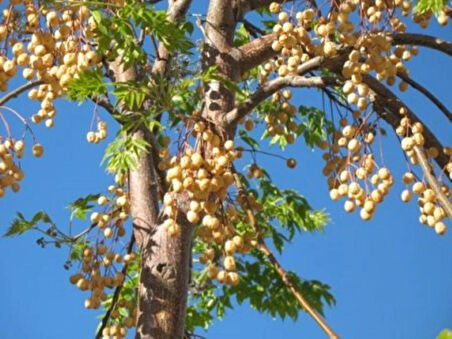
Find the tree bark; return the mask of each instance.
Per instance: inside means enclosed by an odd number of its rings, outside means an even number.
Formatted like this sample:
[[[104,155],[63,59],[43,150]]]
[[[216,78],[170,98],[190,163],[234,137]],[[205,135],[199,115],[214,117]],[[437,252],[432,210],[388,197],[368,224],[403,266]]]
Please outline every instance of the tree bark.
[[[240,77],[240,72],[237,61],[239,58],[239,54],[233,47],[234,34],[236,21],[235,22],[233,1],[214,0],[210,0],[205,28],[205,40],[203,52],[203,69],[206,70],[210,67],[216,66],[218,74],[227,81],[237,82]],[[235,93],[229,89],[220,81],[212,81],[205,86],[205,106],[202,115],[224,139],[232,139],[235,133],[235,126],[226,126],[224,119],[225,115],[234,108]]]
[[[177,237],[171,238],[164,227],[160,226],[154,227],[141,251],[141,271],[138,291],[139,299],[136,338],[143,339],[157,338],[162,339],[178,339],[183,337],[185,328],[185,316],[190,269],[190,261],[191,241],[193,233],[193,227],[185,220],[178,219],[182,230]]]
[[[160,224],[158,200],[158,177],[156,167],[150,149],[149,152],[141,154],[137,162],[137,166],[129,174],[129,194],[134,235],[141,255],[141,265],[140,280],[138,289],[137,326],[136,339],[148,339],[152,338],[167,339],[182,338],[185,330],[185,315],[190,269],[189,265],[193,232],[193,226],[186,221],[183,213],[179,213],[178,221],[182,229],[181,233],[174,237],[170,237],[166,229]],[[109,66],[116,81],[126,82],[135,79],[137,73],[132,69],[124,71],[119,62],[114,62]],[[143,125],[131,137],[143,139],[152,145],[152,133]]]
[[[187,222],[184,213],[179,213],[177,220],[182,230],[178,236],[171,237],[162,225],[159,216],[159,175],[155,161],[155,150],[149,149],[147,153],[141,154],[137,162],[137,167],[129,172],[129,191],[133,231],[141,257],[140,279],[138,289],[138,298],[136,328],[136,339],[143,339],[157,338],[162,339],[183,338],[185,327],[185,316],[190,270],[191,246],[194,227]],[[168,21],[177,21],[183,18],[192,0],[169,0],[167,15]],[[124,70],[119,59],[109,65],[114,81],[124,82],[135,80],[138,73],[132,68]],[[165,76],[170,56],[165,46],[161,43],[158,49],[158,57],[153,67],[153,73]],[[154,137],[146,126],[140,126],[131,137],[144,139],[151,147],[155,147]]]

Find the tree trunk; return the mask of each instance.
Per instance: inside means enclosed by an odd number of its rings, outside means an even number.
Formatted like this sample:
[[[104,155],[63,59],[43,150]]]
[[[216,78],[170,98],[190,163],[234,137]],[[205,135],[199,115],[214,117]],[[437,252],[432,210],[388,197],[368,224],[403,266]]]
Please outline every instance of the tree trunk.
[[[184,336],[186,308],[190,270],[191,247],[194,228],[185,218],[184,207],[188,197],[178,196],[179,211],[177,221],[181,228],[180,234],[174,237],[169,236],[168,232],[160,223],[158,203],[158,183],[156,169],[151,154],[143,154],[139,159],[137,168],[130,172],[129,180],[131,211],[134,233],[141,256],[141,270],[138,291],[137,331],[136,338],[141,339],[157,338],[162,339],[180,339]],[[240,72],[232,51],[235,23],[232,2],[221,0],[210,0],[206,28],[207,37],[203,55],[204,69],[214,65],[218,66],[219,73],[226,79],[234,81],[238,80]],[[219,82],[211,82],[206,89],[206,109],[203,113],[204,117],[211,121],[216,121],[218,130],[226,138],[232,138],[233,132],[224,127],[223,116],[233,108],[235,95]],[[170,1],[169,19],[175,21],[181,13],[185,12],[190,2],[189,0]],[[134,80],[135,72],[122,72],[120,66],[113,70],[118,81]],[[133,135],[144,139],[152,145],[152,135],[144,127]],[[165,58],[154,66],[154,72],[164,74],[169,61]]]
[[[131,211],[135,237],[141,253],[141,270],[138,291],[138,305],[136,338],[144,339],[151,338],[182,338],[185,327],[185,315],[190,269],[191,244],[193,232],[193,226],[186,221],[184,213],[179,213],[178,222],[182,229],[179,235],[171,238],[164,226],[159,224],[157,200],[158,202],[157,177],[152,161],[152,157],[149,153],[141,155],[136,169],[130,172],[129,182],[131,205]],[[150,140],[150,132],[144,129],[136,132],[134,136]]]
[[[182,231],[177,237],[171,238],[165,228],[161,226],[154,229],[154,233],[150,237],[142,251],[140,280],[138,290],[139,299],[136,338],[145,339],[152,338],[167,339],[178,339],[183,337],[185,328],[185,316],[190,269],[190,261],[191,243],[193,228],[189,223],[181,224]]]

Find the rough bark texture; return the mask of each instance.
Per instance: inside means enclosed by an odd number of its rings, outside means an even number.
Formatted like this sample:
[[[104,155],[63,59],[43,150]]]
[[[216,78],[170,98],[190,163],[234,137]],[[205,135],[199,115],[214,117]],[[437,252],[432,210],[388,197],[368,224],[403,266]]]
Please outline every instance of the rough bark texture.
[[[131,213],[135,239],[141,255],[141,267],[140,280],[138,288],[137,325],[136,338],[144,339],[155,338],[167,339],[182,338],[185,330],[185,316],[189,277],[189,266],[193,228],[186,220],[183,213],[179,213],[178,221],[183,231],[177,236],[171,238],[159,219],[159,180],[163,181],[157,172],[155,150],[151,148],[148,153],[141,154],[135,169],[130,171],[129,178]],[[169,21],[176,21],[183,18],[192,0],[170,0],[167,15]],[[162,43],[158,48],[157,60],[153,66],[153,73],[165,76],[169,62],[170,55]],[[113,76],[116,81],[124,82],[136,79],[137,73],[134,69],[124,70],[118,61],[109,65]],[[144,126],[140,126],[131,137],[142,138],[155,148],[154,135]],[[160,189],[166,185],[160,182]]]
[[[229,1],[217,0],[211,0],[209,6],[206,23],[205,30],[206,35],[203,53],[203,68],[207,69],[212,66],[216,66],[220,76],[229,81],[237,81],[240,77],[236,56],[232,47],[234,36],[235,24],[233,3]],[[234,93],[230,91],[219,81],[212,81],[205,87],[205,108],[202,114],[209,121],[217,128],[217,132],[222,133],[226,133],[227,137],[232,137],[233,131],[222,126],[223,116],[233,108],[235,98]]]
[[[189,267],[193,226],[188,223],[181,212],[178,218],[182,231],[177,237],[170,237],[164,227],[160,225],[158,201],[158,176],[151,149],[148,153],[141,154],[135,169],[130,171],[129,176],[130,199],[132,220],[136,242],[141,254],[141,267],[140,280],[138,288],[137,327],[136,338],[145,339],[153,338],[170,339],[183,337],[185,328],[185,316],[189,277]],[[136,79],[136,73],[132,68],[124,71],[119,62],[110,63],[112,75],[116,81],[124,82]],[[154,67],[154,71],[164,75],[169,56],[165,48],[160,47],[159,50],[165,58],[160,59]],[[144,125],[133,134],[133,138],[142,138],[152,145],[153,137],[150,131]],[[186,9],[179,0],[178,5]]]
[[[183,231],[177,237],[171,238],[164,227],[154,227],[152,231],[147,238],[141,253],[142,257],[140,280],[138,290],[139,300],[136,338],[146,339],[151,338],[158,338],[167,339],[182,338],[184,334],[185,316],[190,267],[190,256],[193,227],[185,220],[178,219]]]

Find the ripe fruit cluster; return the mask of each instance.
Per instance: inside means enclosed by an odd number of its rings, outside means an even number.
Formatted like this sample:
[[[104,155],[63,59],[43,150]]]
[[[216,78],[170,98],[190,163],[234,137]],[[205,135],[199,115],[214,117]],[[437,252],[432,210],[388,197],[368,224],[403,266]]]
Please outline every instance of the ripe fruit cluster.
[[[206,127],[203,121],[194,123],[193,133],[197,140],[195,149],[187,146],[181,155],[170,157],[168,149],[162,149],[160,153],[162,160],[159,165],[160,169],[168,169],[166,178],[172,189],[164,196],[165,213],[168,217],[165,226],[171,235],[177,235],[180,229],[176,221],[177,216],[174,195],[185,190],[189,194],[190,208],[186,215],[188,222],[195,224],[199,222],[203,213],[207,213],[203,220],[203,225],[210,217],[212,225],[219,226],[219,221],[213,216],[227,195],[228,188],[234,181],[231,165],[233,161],[241,156],[240,152],[234,149],[234,143],[231,139],[222,143],[220,137]]]
[[[390,3],[379,0],[372,2],[348,0],[338,5],[335,11],[331,11],[328,18],[322,17],[315,18],[316,13],[312,8],[296,13],[295,18],[291,18],[288,13],[283,11],[281,5],[275,2],[270,5],[269,11],[278,15],[278,20],[273,29],[278,36],[272,45],[273,50],[280,53],[277,59],[266,63],[261,70],[261,81],[265,83],[274,71],[281,77],[298,73],[306,62],[315,56],[335,57],[340,49],[348,51],[348,60],[342,65],[342,75],[345,79],[342,89],[348,104],[357,108],[353,113],[353,123],[349,124],[345,117],[340,120],[341,131],[334,131],[328,152],[323,155],[326,164],[322,173],[328,178],[331,199],[336,200],[345,197],[344,209],[348,212],[353,212],[357,207],[361,207],[360,215],[363,220],[369,220],[375,211],[377,204],[383,201],[394,181],[390,171],[384,167],[379,168],[370,147],[375,138],[375,123],[370,122],[372,112],[362,114],[367,110],[373,94],[363,79],[373,71],[378,81],[385,81],[390,86],[395,84],[397,74],[409,75],[404,63],[419,53],[417,48],[403,45],[392,46],[392,32],[405,32],[406,26],[398,17],[389,14],[399,7],[403,16],[408,16],[412,2],[400,0]],[[402,117],[396,132],[403,137],[401,146],[413,164],[417,163],[413,147],[424,147],[423,126],[419,123],[411,124],[409,117]],[[273,115],[266,117],[267,130],[270,135],[285,135],[289,142],[294,142],[291,137],[284,134],[288,131],[294,131],[298,128],[291,119],[292,115],[283,111],[277,116]],[[442,235],[445,231],[445,226],[441,219],[446,215],[441,207],[437,206],[436,219],[430,214],[425,214],[422,208],[425,201],[430,202],[432,189],[428,189],[428,199],[421,197],[421,222],[439,226],[437,232]],[[432,14],[421,15],[415,13],[413,20],[425,28]],[[357,31],[349,19],[357,10],[361,18],[361,32]],[[290,100],[291,92],[285,95],[278,92],[273,98],[276,103],[282,99]],[[426,151],[430,157],[438,156],[439,150],[431,148]],[[398,89],[404,92],[407,88],[407,83],[401,81]],[[410,192],[405,190],[401,199],[410,200]],[[442,13],[438,19],[441,24],[447,24]],[[391,31],[385,33],[385,22],[389,22]],[[442,190],[449,195],[449,189],[444,184]],[[427,211],[433,213],[431,206],[427,204]],[[367,23],[374,28],[367,31]],[[406,109],[402,108],[400,114],[406,114]],[[285,107],[292,107],[288,102],[284,102]],[[421,183],[417,183],[416,190],[420,189]],[[380,25],[380,32],[374,29]]]
[[[272,98],[272,102],[279,104],[280,108],[277,114],[267,113],[264,118],[266,125],[267,123],[266,132],[270,137],[279,136],[285,139],[288,144],[293,144],[297,137],[296,133],[300,127],[295,120],[295,116],[297,112],[297,108],[288,102],[292,96],[292,92],[289,90],[284,90],[284,91],[275,93]]]
[[[310,55],[313,55],[316,51],[315,46],[311,39],[307,30],[314,20],[315,14],[314,10],[310,9],[297,13],[297,23],[296,25],[291,22],[288,13],[281,11],[281,6],[275,2],[270,5],[270,11],[274,13],[278,13],[278,21],[272,30],[278,35],[278,39],[273,42],[272,47],[274,51],[280,52],[280,57],[275,61],[265,64],[261,73],[263,83],[274,70],[282,77],[292,73],[296,73],[299,66],[310,59]]]
[[[97,228],[101,237],[96,239],[92,246],[88,246],[83,249],[81,271],[70,276],[70,282],[83,291],[91,291],[91,296],[85,302],[85,308],[90,309],[98,309],[103,301],[107,299],[106,289],[111,289],[123,284],[126,278],[123,271],[125,265],[137,260],[136,254],[132,252],[123,255],[119,239],[126,234],[124,224],[129,217],[129,203],[127,193],[123,187],[112,185],[108,187],[108,194],[99,196],[97,200],[98,207],[103,208],[102,212],[93,212],[90,217],[93,227]],[[136,305],[135,301],[120,299],[111,314],[111,320],[117,324],[104,329],[103,337],[113,336],[119,338],[125,337],[127,329],[134,326],[136,314]],[[128,316],[123,316],[125,311]]]
[[[403,181],[405,185],[412,185],[411,188],[414,194],[418,196],[417,200],[420,207],[420,214],[419,221],[423,224],[427,225],[435,229],[436,233],[442,235],[446,233],[447,227],[443,220],[446,216],[444,209],[439,202],[437,195],[433,189],[422,180],[420,180],[411,172],[406,172],[403,176]],[[424,152],[429,159],[436,158],[439,154],[439,150],[433,147],[424,150],[425,140],[423,134],[424,128],[422,124],[418,122],[413,123],[408,115],[408,111],[405,107],[401,107],[399,111],[402,117],[398,126],[395,132],[402,138],[401,143],[401,148],[406,154],[409,160],[412,165],[416,165],[420,162],[414,149],[417,148],[422,152]],[[401,195],[402,201],[409,202],[412,196],[409,189],[405,189]],[[446,184],[442,184],[441,189],[446,197],[450,198],[450,189]],[[449,178],[452,174],[452,162],[449,162],[445,171],[449,172]],[[452,154],[450,149],[447,148],[443,150],[449,156]]]
[[[104,328],[102,332],[102,339],[119,338],[125,338],[128,332],[128,329],[135,327],[137,314],[136,304],[136,300],[132,300],[119,299],[115,307],[112,311],[110,315],[111,321],[111,325]]]
[[[6,194],[6,190],[9,186],[13,192],[17,192],[20,190],[20,186],[19,182],[24,179],[24,173],[14,160],[20,159],[23,157],[25,150],[25,143],[23,139],[15,140],[12,138],[8,138],[3,141],[0,136],[0,198]],[[41,157],[43,154],[43,147],[39,143],[32,146],[32,153],[37,157]]]
[[[357,207],[361,207],[360,215],[363,220],[369,220],[374,214],[377,204],[383,201],[394,181],[390,171],[384,167],[379,168],[370,147],[373,143],[375,139],[375,133],[371,124],[367,123],[369,117],[361,119],[361,111],[354,111],[353,114],[354,121],[350,124],[346,117],[341,118],[339,124],[342,130],[337,130],[332,133],[331,145],[325,145],[328,151],[322,155],[326,163],[322,172],[328,179],[328,186],[330,190],[330,198],[335,201],[344,197],[347,199],[344,204],[345,211],[349,213],[353,212]]]
[[[239,214],[234,204],[226,202],[228,195],[228,191],[233,185],[235,181],[232,165],[234,160],[241,157],[241,150],[236,148],[232,140],[222,141],[218,135],[206,126],[205,122],[199,121],[192,125],[192,133],[196,141],[194,148],[186,145],[180,155],[171,157],[167,148],[160,150],[161,161],[158,167],[162,170],[167,170],[167,180],[170,185],[170,191],[163,197],[164,213],[167,217],[163,225],[171,236],[178,236],[181,230],[178,221],[180,217],[176,213],[185,213],[185,217],[191,224],[199,225],[196,235],[209,246],[199,257],[200,262],[207,265],[207,275],[212,279],[216,278],[219,282],[235,285],[240,281],[236,268],[234,253],[239,252],[244,253],[249,251],[252,247],[252,238],[250,234],[238,235],[232,223],[238,222]],[[188,198],[187,208],[183,209],[177,204],[181,195]],[[250,196],[248,202],[254,206],[258,205],[255,198]],[[239,196],[238,200],[242,201],[248,197]],[[222,259],[223,270],[218,264]]]
[[[343,65],[342,74],[347,80],[343,86],[343,91],[350,105],[356,105],[358,110],[363,111],[368,107],[371,92],[362,79],[371,72],[375,72],[377,80],[386,81],[389,86],[395,85],[397,73],[408,75],[404,63],[419,53],[417,48],[400,45],[393,47],[391,34],[385,32],[387,20],[393,32],[405,32],[406,26],[399,18],[390,14],[397,8],[402,9],[402,15],[408,15],[412,2],[399,0],[391,3],[379,0],[374,3],[356,0],[349,0],[341,3],[327,18],[322,16],[315,19],[316,13],[312,8],[296,13],[294,20],[284,11],[279,3],[270,4],[270,11],[278,15],[278,20],[273,29],[278,37],[273,43],[272,48],[281,54],[276,60],[265,64],[261,72],[261,79],[264,83],[273,71],[282,77],[291,74],[296,74],[305,62],[316,56],[335,57],[338,53],[339,48],[343,50],[350,49],[348,59]],[[361,26],[367,23],[373,28],[358,31],[349,19],[355,11],[360,13],[362,21]],[[403,81],[398,84],[401,91],[405,91],[409,86]],[[376,25],[381,25],[381,31],[375,32]],[[315,20],[314,30],[310,30]],[[316,45],[313,41],[320,41]]]
[[[61,6],[52,9],[31,0],[13,0],[2,12],[2,19],[0,23],[0,40],[7,51],[0,55],[0,91],[7,91],[9,82],[12,78],[20,73],[25,80],[32,81],[39,81],[36,87],[31,89],[28,93],[28,98],[40,101],[40,108],[38,112],[32,115],[31,120],[37,124],[44,122],[45,126],[49,128],[53,127],[56,114],[54,100],[64,95],[71,80],[77,77],[80,72],[97,64],[98,59],[89,40],[94,26],[88,7],[79,5]],[[14,161],[14,157],[20,159],[23,153],[24,145],[23,140],[13,141],[10,137],[4,141],[2,148],[2,160],[0,164],[0,197],[5,194],[5,188],[10,186],[13,191],[18,191],[20,187],[18,182],[23,178],[23,172]],[[39,157],[44,153],[41,145],[37,144],[32,147],[34,155]],[[106,136],[105,129],[100,129],[96,134],[95,138],[100,140]]]
[[[41,101],[41,109],[32,116],[32,121],[36,123],[45,122],[46,127],[53,128],[56,112],[53,101],[64,94],[70,81],[80,72],[95,65],[97,61],[96,53],[92,49],[89,44],[80,44],[80,35],[88,35],[90,27],[87,23],[89,18],[89,9],[85,6],[75,7],[58,11],[47,9],[39,9],[32,1],[27,1],[24,5],[27,26],[26,30],[31,36],[27,44],[10,35],[20,32],[15,25],[3,26],[7,33],[5,37],[10,37],[8,42],[11,46],[12,58],[8,59],[4,56],[0,56],[0,81],[0,88],[6,91],[8,79],[18,73],[18,67],[23,67],[22,76],[27,80],[39,80],[43,83],[36,89],[31,89],[28,95],[30,99]],[[23,11],[14,10],[14,6],[3,15],[7,17],[18,15]],[[41,17],[45,19],[46,25],[40,25]],[[19,6],[21,1],[16,1],[15,6]]]
[[[91,143],[98,143],[103,140],[107,137],[107,126],[106,122],[100,120],[97,124],[97,130],[96,132],[92,131],[88,132],[86,137],[88,142]]]
[[[247,195],[240,192],[235,201],[240,208],[238,210],[234,203],[229,203],[213,216],[206,214],[207,218],[203,218],[201,225],[197,230],[197,234],[201,240],[210,245],[199,256],[200,263],[207,265],[206,269],[207,275],[210,279],[215,279],[219,282],[225,284],[235,285],[239,283],[240,276],[236,270],[236,262],[235,255],[238,253],[245,254],[252,250],[257,244],[254,232],[250,230],[245,232],[237,233],[235,226],[240,223],[247,223],[246,217],[241,211],[246,210],[250,205],[255,211],[262,210],[262,206],[252,194]]]
[[[98,205],[104,208],[106,212],[93,212],[90,218],[91,222],[97,226],[102,231],[105,238],[123,237],[125,234],[124,223],[129,217],[130,209],[129,204],[128,193],[123,188],[112,185],[108,187],[108,191],[112,196],[110,197],[103,195],[98,198]]]
[[[447,217],[443,208],[439,203],[435,191],[421,180],[416,180],[416,178],[412,172],[406,172],[403,177],[403,180],[406,185],[412,185],[411,188],[414,194],[418,196],[417,202],[418,201],[420,212],[421,213],[419,219],[420,223],[434,228],[437,234],[442,235],[446,233],[447,227],[443,220]],[[407,189],[402,192],[401,197],[402,201],[406,202],[410,201],[412,196],[410,190]],[[441,187],[448,198],[451,195],[448,187],[445,185]]]

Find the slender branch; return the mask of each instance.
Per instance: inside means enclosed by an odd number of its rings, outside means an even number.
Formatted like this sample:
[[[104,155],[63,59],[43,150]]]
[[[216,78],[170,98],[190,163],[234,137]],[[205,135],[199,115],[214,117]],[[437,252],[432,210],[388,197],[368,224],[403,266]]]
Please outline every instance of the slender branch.
[[[2,122],[4,126],[6,133],[8,137],[11,137],[11,133],[9,125],[7,121],[3,115],[4,114],[0,113],[0,119]]]
[[[4,105],[5,103],[14,98],[15,98],[27,90],[40,85],[43,83],[40,79],[39,81],[30,82],[23,85],[10,92],[1,98],[0,99],[0,106]]]
[[[177,22],[183,19],[188,9],[191,4],[192,0],[169,0],[169,7],[167,11],[167,19],[172,22]],[[156,54],[158,57],[155,62],[153,66],[153,74],[157,74],[164,75],[167,71],[167,67],[169,62],[170,54],[169,52],[163,43],[160,43]]]
[[[446,167],[449,161],[449,157],[442,150],[444,149],[442,144],[430,130],[405,103],[382,83],[370,75],[363,75],[363,82],[368,85],[372,92],[371,100],[373,103],[373,107],[380,117],[388,123],[394,130],[399,126],[402,116],[398,113],[402,107],[407,109],[407,115],[413,123],[418,122],[424,126],[424,130],[423,134],[425,139],[425,147],[429,148],[434,147],[439,151],[439,155],[435,159],[436,163],[440,166],[441,170]],[[325,66],[331,71],[337,74],[341,79],[342,63],[336,61],[341,61],[341,56],[336,59],[329,59]]]
[[[442,190],[438,182],[435,177],[432,173],[431,167],[423,150],[419,147],[415,145],[414,151],[425,176],[430,186],[435,193],[437,198],[443,207],[448,217],[452,219],[452,204]]]
[[[447,41],[436,37],[422,34],[406,33],[394,33],[392,36],[392,43],[396,45],[416,45],[431,48],[437,50],[446,54],[452,57],[452,42]]]
[[[13,109],[7,106],[0,106],[0,109],[4,109],[8,111],[18,118],[27,128],[28,124],[26,120],[20,113]]]
[[[272,43],[278,38],[277,33],[272,33],[263,36],[248,43],[237,48],[239,59],[238,64],[240,68],[240,73],[243,74],[255,67],[262,64],[266,61],[278,54],[271,47]]]
[[[392,126],[394,130],[399,126],[402,116],[398,113],[403,106],[407,111],[407,115],[413,123],[420,122],[424,127],[423,135],[424,135],[426,148],[434,147],[439,151],[439,155],[434,159],[441,168],[445,168],[449,161],[449,157],[443,152],[443,146],[434,134],[430,130],[405,103],[384,85],[379,81],[371,76],[367,75],[363,76],[363,82],[365,82],[374,93],[373,104],[374,108],[379,115],[383,119]]]
[[[446,108],[444,104],[442,104],[440,100],[436,98],[433,94],[420,84],[412,79],[410,77],[403,73],[398,73],[397,76],[399,77],[415,89],[422,93],[440,109],[451,122],[452,120],[452,113]]]
[[[115,109],[114,105],[112,105],[106,96],[105,97],[101,97],[91,98],[92,101],[103,108],[112,115],[119,115],[119,112]]]
[[[107,325],[110,318],[112,312],[116,305],[120,295],[124,282],[121,285],[117,286],[114,292],[111,304],[103,318],[102,317],[101,325],[98,330],[96,334],[95,338],[98,339],[102,338],[102,333],[105,328]],[[129,254],[131,253],[135,242],[135,238],[133,234],[133,232],[127,247],[126,253]],[[123,267],[122,271],[121,271],[124,276],[126,275],[128,266],[127,262]]]
[[[97,226],[97,223],[94,223],[89,226],[89,227],[77,234],[73,236],[67,237],[68,238],[69,238],[71,242],[75,242],[76,241],[80,238],[87,234]]]
[[[279,53],[272,50],[272,44],[277,38],[277,33],[271,33],[237,48],[239,56],[238,64],[240,65],[242,74],[272,58]],[[408,33],[394,33],[392,36],[392,45],[417,45],[437,50],[448,55],[452,55],[452,42],[446,41],[432,36],[420,34]]]
[[[340,337],[334,331],[326,322],[323,318],[309,303],[296,288],[290,279],[287,273],[283,268],[267,245],[262,241],[260,244],[259,249],[269,260],[276,270],[285,284],[290,290],[304,310],[309,314],[329,337],[333,339],[337,339]]]
[[[337,84],[338,79],[335,77],[307,77],[295,75],[277,78],[265,84],[252,95],[243,103],[238,107],[226,114],[225,118],[226,124],[235,124],[263,101],[276,92],[285,87],[316,87],[321,88]]]
[[[296,288],[287,273],[283,268],[267,245],[266,245],[260,229],[255,217],[249,205],[246,210],[249,222],[256,232],[258,240],[258,248],[268,259],[280,276],[283,282],[289,289],[301,306],[316,322],[329,337],[333,339],[338,339],[339,337],[334,331],[326,322],[322,317],[309,303]],[[235,172],[234,176],[237,187],[240,193],[245,192],[239,175]]]

